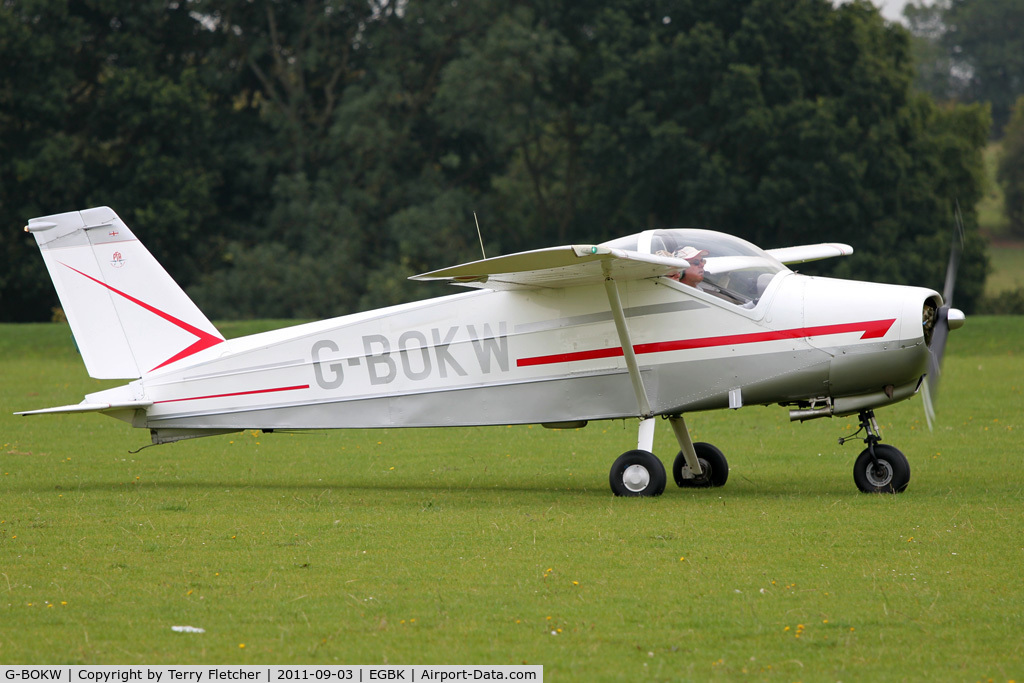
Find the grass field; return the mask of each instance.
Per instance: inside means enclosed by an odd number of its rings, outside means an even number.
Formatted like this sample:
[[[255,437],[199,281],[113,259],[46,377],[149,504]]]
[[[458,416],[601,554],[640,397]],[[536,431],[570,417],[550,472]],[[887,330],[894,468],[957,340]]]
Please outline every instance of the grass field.
[[[851,469],[861,443],[836,444],[856,427],[847,419],[790,424],[780,407],[697,414],[688,418],[697,439],[716,442],[731,460],[730,483],[716,490],[669,490],[658,499],[615,499],[607,487],[608,468],[615,457],[635,444],[635,423],[596,423],[578,431],[552,432],[536,427],[325,432],[307,435],[246,433],[131,451],[149,442],[146,432],[98,415],[13,417],[11,411],[78,402],[83,394],[106,385],[87,378],[64,325],[0,325],[0,663],[153,663],[544,664],[546,680],[1024,680],[1024,474],[1021,463],[1024,440],[1024,318],[974,318],[951,336],[936,431],[927,431],[918,398],[878,412],[885,439],[905,451],[913,468],[910,487],[900,496],[858,494]],[[676,451],[669,428],[660,424],[655,450],[668,462]],[[222,326],[229,335],[252,331],[257,324]],[[173,633],[174,624],[205,628],[202,634]]]

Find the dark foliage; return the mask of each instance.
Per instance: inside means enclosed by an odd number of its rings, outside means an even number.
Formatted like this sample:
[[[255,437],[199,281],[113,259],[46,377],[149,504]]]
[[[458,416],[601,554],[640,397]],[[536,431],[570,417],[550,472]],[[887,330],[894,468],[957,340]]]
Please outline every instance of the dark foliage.
[[[29,217],[105,204],[117,210],[212,318],[334,315],[437,293],[405,279],[410,275],[479,257],[472,213],[478,212],[489,255],[570,242],[596,242],[651,227],[695,225],[728,231],[769,247],[827,240],[849,242],[856,255],[824,266],[825,273],[942,288],[955,199],[963,206],[969,235],[956,302],[968,311],[981,294],[986,266],[972,211],[981,193],[981,150],[988,132],[988,111],[978,106],[940,106],[913,90],[908,32],[885,22],[866,1],[834,5],[826,0],[718,2],[587,1],[370,2],[205,0],[177,3],[94,0],[65,3],[21,2],[0,6],[0,71],[0,222],[11,231],[0,258],[0,320],[47,318],[55,297],[30,239],[15,232]]]

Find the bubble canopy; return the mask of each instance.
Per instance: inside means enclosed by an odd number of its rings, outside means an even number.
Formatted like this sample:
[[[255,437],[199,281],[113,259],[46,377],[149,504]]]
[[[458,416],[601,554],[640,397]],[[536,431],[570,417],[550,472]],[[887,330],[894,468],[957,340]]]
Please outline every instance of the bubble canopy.
[[[666,229],[662,230],[650,230],[603,243],[602,246],[648,254],[666,253],[672,255],[686,247],[707,251],[703,289],[735,303],[744,304],[757,301],[777,274],[790,271],[787,267],[767,252],[746,240],[719,232],[699,229]]]

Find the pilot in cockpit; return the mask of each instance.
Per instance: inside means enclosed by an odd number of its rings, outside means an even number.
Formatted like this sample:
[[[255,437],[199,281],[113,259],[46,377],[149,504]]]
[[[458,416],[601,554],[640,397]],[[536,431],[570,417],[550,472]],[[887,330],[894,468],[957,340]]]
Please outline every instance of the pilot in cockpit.
[[[690,265],[680,273],[670,274],[666,277],[696,288],[704,279],[704,272],[705,258],[710,252],[690,246],[686,246],[671,253],[665,250],[658,250],[657,255],[679,258],[687,261]]]
[[[666,276],[683,284],[690,286],[744,308],[752,308],[757,304],[752,298],[739,295],[718,284],[705,281],[705,257],[709,255],[710,251],[690,246],[686,246],[671,253],[666,250],[658,250],[658,255],[669,256],[687,261],[688,267],[680,272],[670,274]]]
[[[678,280],[683,284],[696,287],[704,280],[705,270],[704,272],[705,258],[709,253],[707,250],[699,249],[691,246],[687,246],[675,252],[675,257],[685,259],[690,265],[684,270]]]

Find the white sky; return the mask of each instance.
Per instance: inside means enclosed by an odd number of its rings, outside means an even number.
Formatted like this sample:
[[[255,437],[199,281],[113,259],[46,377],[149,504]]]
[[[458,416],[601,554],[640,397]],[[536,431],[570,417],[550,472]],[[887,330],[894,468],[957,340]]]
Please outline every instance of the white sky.
[[[902,14],[903,8],[908,2],[908,0],[872,0],[873,4],[880,8],[882,15],[887,19],[891,21],[902,22]]]

